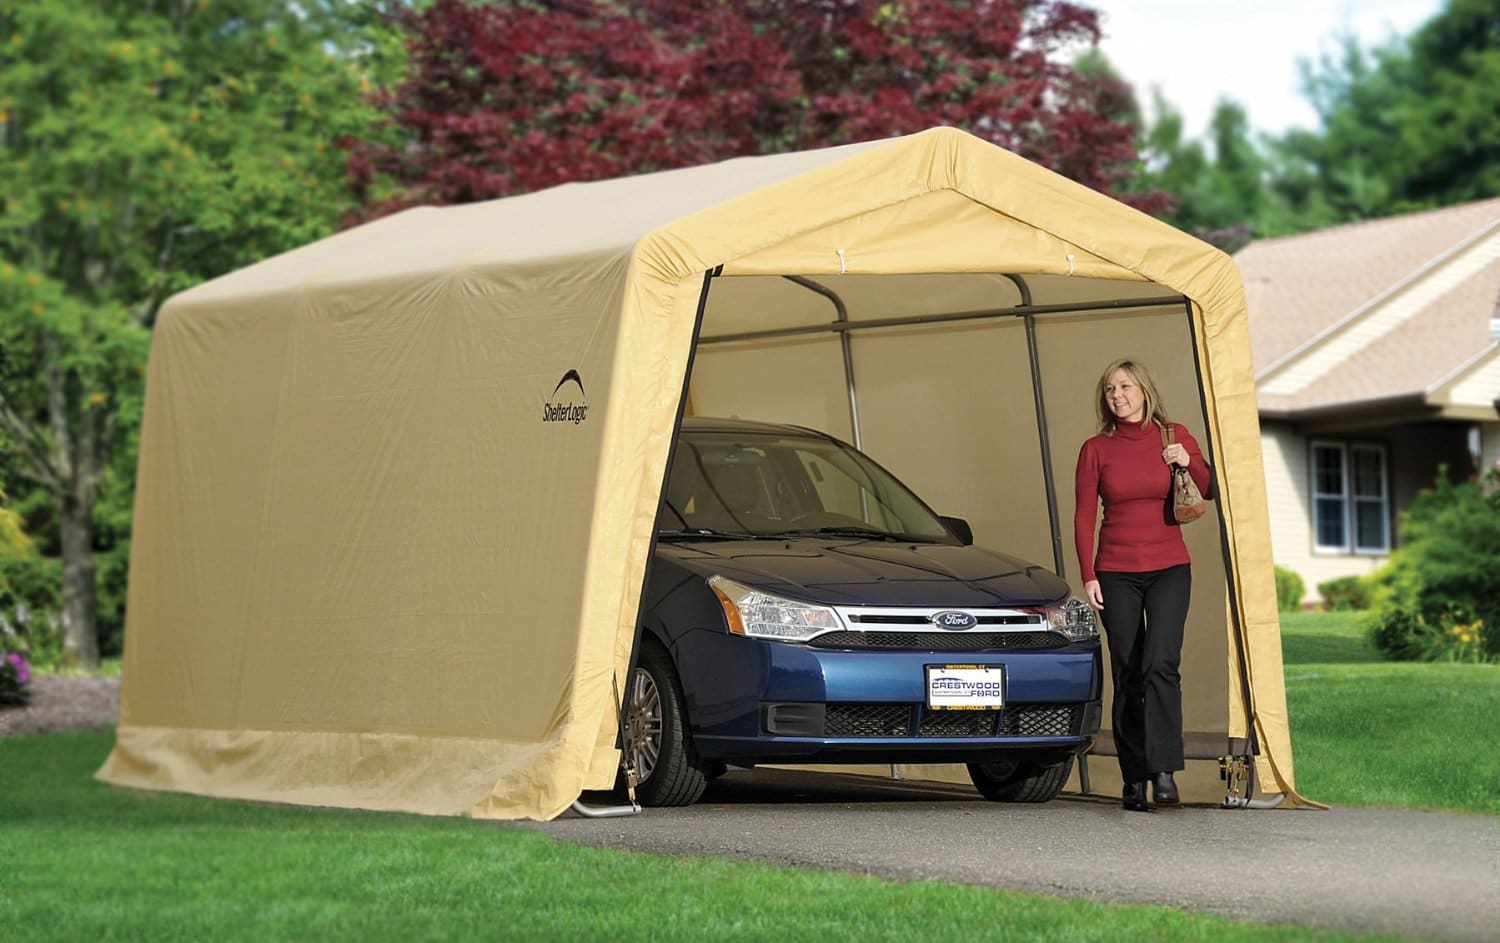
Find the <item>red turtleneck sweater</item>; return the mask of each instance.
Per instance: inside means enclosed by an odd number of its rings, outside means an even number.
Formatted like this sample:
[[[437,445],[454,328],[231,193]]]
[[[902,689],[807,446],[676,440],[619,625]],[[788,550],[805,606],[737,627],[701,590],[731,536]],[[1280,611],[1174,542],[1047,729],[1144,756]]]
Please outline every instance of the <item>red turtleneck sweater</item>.
[[[1191,562],[1178,524],[1167,524],[1167,502],[1171,473],[1161,454],[1163,449],[1159,428],[1151,422],[1131,423],[1120,421],[1113,435],[1096,435],[1083,442],[1076,466],[1075,543],[1084,581],[1096,580],[1096,569],[1117,572],[1148,572]],[[1173,423],[1175,441],[1185,447],[1190,457],[1188,470],[1201,492],[1208,494],[1210,472],[1198,445],[1183,425]],[[1098,536],[1098,553],[1095,557],[1095,525],[1101,498],[1105,515]]]

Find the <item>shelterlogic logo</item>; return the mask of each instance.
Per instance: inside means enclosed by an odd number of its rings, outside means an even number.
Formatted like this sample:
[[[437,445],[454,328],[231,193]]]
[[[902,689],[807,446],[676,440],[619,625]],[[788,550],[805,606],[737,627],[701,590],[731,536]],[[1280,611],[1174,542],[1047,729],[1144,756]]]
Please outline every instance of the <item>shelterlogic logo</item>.
[[[583,382],[577,369],[568,369],[558,382],[544,406],[542,421],[546,423],[571,423],[575,425],[585,422],[589,409]],[[576,386],[576,396],[572,391]]]

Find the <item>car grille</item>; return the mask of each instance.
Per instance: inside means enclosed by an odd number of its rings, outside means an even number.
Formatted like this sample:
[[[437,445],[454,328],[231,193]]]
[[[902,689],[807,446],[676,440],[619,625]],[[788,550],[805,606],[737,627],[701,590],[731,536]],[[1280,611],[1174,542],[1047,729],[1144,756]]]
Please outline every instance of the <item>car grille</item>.
[[[887,612],[879,613],[866,612],[856,609],[848,611],[847,616],[850,622],[866,625],[932,625],[932,618],[928,615]],[[977,615],[975,620],[977,625],[1037,625],[1044,621],[1040,615],[1027,613]]]
[[[1017,705],[1004,712],[1003,735],[1033,737],[1076,735],[1078,728],[1078,707],[1074,705]]]
[[[832,703],[827,705],[825,717],[825,736],[844,738],[873,737],[909,737],[911,722],[911,709],[909,705],[895,704],[860,704]]]
[[[924,738],[992,738],[998,735],[1008,737],[1040,737],[1077,735],[1080,705],[1050,705],[1016,704],[1003,711],[954,711],[932,710],[920,705],[917,735]],[[912,736],[913,705],[886,704],[831,703],[826,706],[824,736],[831,738],[890,738]]]
[[[945,651],[984,651],[1057,648],[1068,644],[1066,637],[1049,631],[997,632],[932,632],[838,631],[823,634],[807,642],[812,647],[834,649]]]
[[[1002,712],[989,710],[936,711],[923,707],[918,735],[927,738],[986,738],[995,736],[996,724]]]

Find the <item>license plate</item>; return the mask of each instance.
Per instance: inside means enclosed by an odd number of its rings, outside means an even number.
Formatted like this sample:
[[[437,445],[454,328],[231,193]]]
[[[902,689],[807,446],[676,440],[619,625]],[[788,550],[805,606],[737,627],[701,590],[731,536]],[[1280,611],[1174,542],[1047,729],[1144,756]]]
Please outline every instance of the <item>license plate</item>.
[[[1004,665],[930,665],[926,667],[927,708],[938,710],[990,710],[1004,708]]]

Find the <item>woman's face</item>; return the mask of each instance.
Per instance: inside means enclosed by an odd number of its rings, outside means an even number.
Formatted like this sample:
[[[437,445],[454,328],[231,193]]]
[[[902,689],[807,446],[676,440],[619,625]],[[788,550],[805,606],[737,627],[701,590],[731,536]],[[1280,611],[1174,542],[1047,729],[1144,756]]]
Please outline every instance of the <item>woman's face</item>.
[[[1105,400],[1117,420],[1134,423],[1142,422],[1145,417],[1145,398],[1142,390],[1125,370],[1121,369],[1115,371],[1108,379],[1105,389]]]

